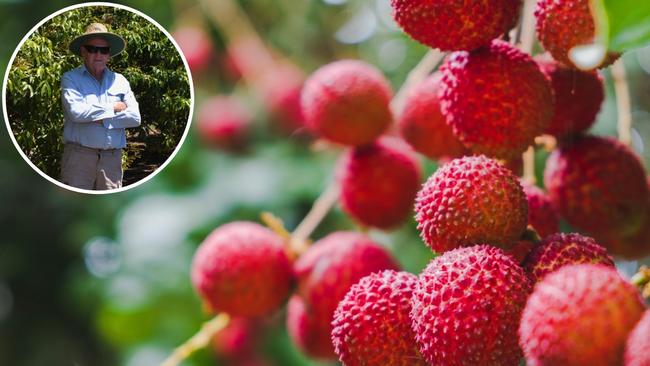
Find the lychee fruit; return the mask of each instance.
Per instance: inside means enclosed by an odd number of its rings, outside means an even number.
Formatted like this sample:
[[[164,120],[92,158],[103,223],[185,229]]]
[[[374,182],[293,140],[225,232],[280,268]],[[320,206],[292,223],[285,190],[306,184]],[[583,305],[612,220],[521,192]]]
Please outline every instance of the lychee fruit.
[[[416,194],[420,187],[421,173],[419,165],[415,155],[406,144],[395,138],[383,138],[369,145],[352,148],[343,157],[339,163],[337,177],[341,191],[340,200],[343,210],[360,223],[366,226],[388,229],[395,227],[405,221],[411,213]]]
[[[245,318],[231,318],[228,322],[227,326],[221,330],[214,336],[213,341],[214,350],[221,356],[230,359],[239,359],[244,358],[254,352],[257,335],[259,334],[260,325],[255,319]]]
[[[546,237],[529,253],[524,262],[523,266],[530,278],[533,284],[536,283],[549,273],[553,272],[566,265],[591,263],[592,264],[602,264],[607,266],[614,267],[614,262],[607,252],[605,248],[601,246],[592,238],[575,233],[563,234],[565,233],[557,233]]]
[[[519,330],[521,346],[525,354],[527,364],[544,366],[583,365],[605,366],[622,364],[625,342],[629,333],[643,314],[644,308],[642,300],[635,287],[623,279],[613,267],[597,264],[579,264],[566,266],[544,277],[535,287],[524,309]]]
[[[562,216],[573,226],[598,238],[597,234],[605,232],[609,235],[629,235],[639,229],[644,219],[649,195],[643,166],[636,154],[626,146],[612,138],[589,136],[580,136],[560,146],[550,154],[547,160],[544,175],[544,181],[549,197]]]
[[[288,309],[287,326],[290,336],[303,352],[314,358],[325,359],[337,359],[331,340],[333,314],[338,304],[348,291],[352,285],[368,274],[387,269],[399,270],[398,265],[386,250],[363,235],[355,232],[335,232],[317,241],[295,262],[294,267],[298,280],[297,299],[293,300]]]
[[[205,69],[214,58],[215,52],[209,37],[202,29],[192,26],[183,26],[171,32],[174,39],[178,44],[185,57],[189,67],[192,72],[199,72]]]
[[[522,268],[508,255],[498,248],[488,245],[478,245],[472,247],[455,249],[433,259],[421,274],[413,294],[411,315],[413,329],[422,354],[430,364],[441,365],[517,365],[523,354],[518,345],[517,333],[520,317],[530,290],[530,284]]]
[[[332,340],[337,354],[344,365],[371,365],[402,366],[427,365],[421,355],[415,342],[415,335],[411,327],[410,313],[411,309],[411,299],[418,277],[410,273],[387,270],[368,275],[352,286],[335,311],[333,323]]]
[[[569,57],[569,53],[573,47],[595,43],[595,23],[589,0],[537,0],[535,11],[537,36],[544,48],[552,55],[554,59],[570,67],[576,67]],[[609,52],[599,67],[607,66],[618,58],[617,54]]]
[[[531,57],[507,43],[499,40],[494,40],[490,45],[468,52],[455,52],[448,57],[439,70],[442,74],[440,100],[442,112],[455,134],[472,152],[507,160],[514,159],[534,143],[534,138],[544,132],[551,120],[554,108],[554,97],[550,83]]]
[[[245,106],[234,97],[218,96],[214,96],[202,102],[199,108],[197,120],[197,130],[202,141],[209,146],[235,152],[241,151],[245,149],[248,142],[252,123],[252,116]]]
[[[424,241],[435,251],[441,253],[454,248],[482,243],[487,243],[507,249],[517,241],[526,228],[528,216],[527,202],[518,177],[497,161],[481,155],[455,159],[438,169],[428,180],[417,194],[415,207],[417,226]]]
[[[453,133],[441,111],[438,95],[440,89],[439,84],[441,77],[440,73],[435,73],[414,87],[407,96],[404,108],[398,121],[398,126],[401,136],[418,152],[433,160],[444,158],[453,158],[465,155],[467,150]]]
[[[320,136],[333,142],[349,145],[363,145],[372,142],[388,128],[392,121],[392,116],[389,105],[392,95],[390,85],[381,72],[371,65],[361,61],[353,60],[343,60],[328,64],[315,71],[306,81],[301,96],[301,105],[307,126]]]
[[[306,133],[306,129],[304,117],[300,103],[300,97],[304,82],[304,75],[296,66],[287,62],[279,62],[273,71],[261,75],[256,87],[260,92],[264,103],[267,109],[272,128],[278,132],[291,135],[296,132]]]
[[[604,91],[603,78],[595,71],[582,71],[565,67],[551,60],[537,59],[542,71],[549,78],[555,94],[555,107],[553,117],[545,132],[559,138],[577,134],[588,130],[594,122],[604,100]]]
[[[256,223],[239,221],[223,225],[214,230],[201,244],[194,255],[191,272],[192,284],[212,312],[225,312],[234,317],[250,317],[266,315],[278,309],[285,301],[293,284],[293,272],[280,237],[268,229]]]
[[[506,253],[512,256],[517,263],[523,263],[528,255],[536,245],[533,241],[527,240],[519,240],[509,249],[505,250]]]
[[[431,1],[427,0],[391,0],[393,18],[402,29],[411,37],[422,44],[445,51],[462,50],[472,50],[485,44],[505,33],[516,24],[522,4],[522,0],[491,0],[485,1],[473,0],[460,2],[448,0]]]
[[[532,184],[522,180],[522,185],[528,204],[528,224],[533,227],[542,238],[557,232],[559,231],[559,216],[545,192],[540,188]]]
[[[626,343],[624,355],[624,366],[645,366],[650,365],[650,310],[646,310],[641,318],[628,336]]]

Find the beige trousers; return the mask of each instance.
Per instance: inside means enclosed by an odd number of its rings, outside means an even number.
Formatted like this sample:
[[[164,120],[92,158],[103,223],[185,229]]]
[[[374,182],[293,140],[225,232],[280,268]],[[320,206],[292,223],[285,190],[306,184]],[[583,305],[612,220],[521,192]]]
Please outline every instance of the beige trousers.
[[[105,150],[90,148],[75,144],[65,143],[61,164],[60,182],[73,187],[90,190],[105,190],[114,189],[122,187],[122,170],[121,163],[122,149],[117,149]]]

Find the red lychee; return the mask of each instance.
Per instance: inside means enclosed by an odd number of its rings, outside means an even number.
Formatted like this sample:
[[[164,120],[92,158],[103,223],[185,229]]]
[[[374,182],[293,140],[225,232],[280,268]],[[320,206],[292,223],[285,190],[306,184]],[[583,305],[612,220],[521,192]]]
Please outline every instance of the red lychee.
[[[212,312],[225,312],[232,316],[251,317],[265,315],[277,310],[287,298],[293,283],[293,272],[280,237],[268,229],[256,223],[239,221],[223,225],[213,231],[198,248],[194,256],[191,272],[192,283]]]
[[[596,243],[593,238],[588,237],[575,233],[564,234],[562,233],[557,233],[546,237],[529,253],[523,265],[533,284],[538,282],[546,275],[557,270],[562,267],[573,264],[583,264],[587,263],[596,264],[602,264],[607,266],[614,267],[614,262],[607,252],[605,248]]]
[[[504,251],[513,257],[516,262],[521,264],[536,245],[534,242],[527,240],[520,240],[515,243],[513,247]]]
[[[249,136],[249,132],[252,122],[252,115],[243,104],[233,97],[219,96],[214,96],[202,102],[199,108],[197,120],[197,126],[200,137],[204,142],[210,146],[231,151],[240,151],[245,149]]]
[[[621,143],[611,138],[588,136],[575,137],[570,143],[562,144],[548,156],[544,176],[544,181],[549,197],[564,218],[572,225],[578,229],[586,232],[598,239],[598,233],[607,233],[607,235],[628,235],[638,230],[643,221],[649,196],[644,169],[641,162],[634,152]]]
[[[473,152],[508,160],[513,159],[522,154],[547,127],[552,117],[554,106],[554,98],[550,83],[531,57],[503,41],[495,40],[488,46],[477,49],[471,52],[456,52],[450,55],[440,69],[442,74],[440,99],[442,112],[453,129],[455,135]]]
[[[437,365],[517,365],[522,355],[517,338],[517,331],[521,314],[530,290],[530,284],[522,268],[508,255],[498,248],[487,245],[478,245],[473,247],[456,249],[434,259],[421,274],[412,299],[412,324],[421,352],[429,363]]]
[[[296,132],[306,133],[305,122],[304,117],[300,103],[300,97],[304,81],[304,75],[296,66],[287,62],[281,63],[279,61],[273,71],[261,75],[256,87],[260,92],[264,103],[268,111],[270,121],[273,128],[284,134],[292,134]]]
[[[650,365],[650,310],[646,310],[641,318],[628,336],[626,343],[624,355],[624,366],[646,366]]]
[[[178,44],[182,51],[192,72],[199,72],[205,69],[213,58],[215,52],[209,37],[202,29],[192,26],[187,26],[176,29],[171,33],[174,39]]]
[[[535,10],[537,36],[544,48],[552,55],[554,59],[570,67],[576,67],[569,57],[569,51],[576,46],[593,44],[595,40],[595,24],[593,15],[590,8],[590,0],[537,0]],[[610,52],[606,56],[601,67],[606,66],[616,60],[618,55]]]
[[[352,285],[368,274],[387,269],[398,270],[398,266],[386,250],[363,235],[355,232],[335,232],[314,243],[295,263],[294,267],[298,280],[298,293],[300,297],[292,301],[288,309],[287,320],[287,328],[292,339],[309,356],[321,359],[337,359],[331,340],[332,322],[335,309]]]
[[[225,328],[221,330],[214,336],[213,341],[214,350],[221,356],[231,359],[237,359],[244,358],[254,352],[256,338],[259,332],[260,324],[253,319],[247,318],[231,318]]]
[[[465,155],[467,150],[454,134],[441,112],[438,96],[439,91],[440,73],[435,73],[414,87],[409,93],[405,102],[405,106],[398,121],[398,126],[401,136],[418,152],[433,160],[446,157],[453,158]]]
[[[522,180],[522,186],[528,202],[528,224],[532,226],[542,238],[552,234],[558,232],[559,222],[559,217],[549,198],[541,188]]]
[[[362,145],[370,143],[385,131],[393,120],[389,105],[392,93],[390,86],[384,76],[373,66],[361,61],[351,60],[343,60],[328,64],[315,71],[306,81],[301,96],[301,103],[304,116],[308,127],[321,136],[336,143],[351,145]]]
[[[505,248],[511,247],[520,237],[526,227],[528,213],[526,199],[518,177],[498,162],[481,155],[455,159],[438,169],[428,180],[417,194],[415,208],[418,225],[422,239],[435,251],[441,253],[454,248],[482,243],[486,243]]]
[[[489,43],[493,39],[505,33],[516,24],[522,2],[521,0],[490,0],[486,1],[472,0],[460,2],[448,0],[391,0],[393,18],[406,33],[417,41],[433,48],[438,48],[444,51],[457,50],[471,50]]]
[[[363,225],[385,229],[390,229],[404,222],[412,211],[416,193],[420,187],[421,173],[419,165],[414,153],[400,140],[393,138],[383,138],[370,145],[350,149],[343,157],[338,166],[337,178],[341,190],[340,195],[340,200],[343,210]]]
[[[580,133],[588,130],[595,121],[604,99],[604,89],[603,80],[597,71],[581,71],[565,67],[551,60],[537,59],[542,71],[549,78],[555,94],[555,108],[553,117],[545,132],[559,138]]]
[[[628,334],[642,315],[644,308],[642,300],[634,286],[625,281],[614,269],[608,266],[588,264],[566,266],[544,277],[535,287],[533,292],[529,298],[522,316],[519,330],[521,347],[524,351],[527,364],[543,366],[584,365],[603,366],[618,365],[622,363],[625,343]]]
[[[357,284],[353,285],[338,306],[334,315],[332,337],[333,344],[341,362],[347,366],[360,365],[409,366],[426,365],[416,345],[409,314],[411,310],[411,298],[418,277],[410,273],[387,270],[382,272],[376,272],[361,279]]]

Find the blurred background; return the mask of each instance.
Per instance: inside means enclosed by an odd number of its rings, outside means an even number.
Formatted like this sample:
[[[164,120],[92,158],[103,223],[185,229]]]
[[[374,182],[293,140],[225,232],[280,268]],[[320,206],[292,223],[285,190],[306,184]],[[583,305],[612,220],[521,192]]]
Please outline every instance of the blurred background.
[[[170,165],[147,183],[123,193],[100,196],[75,194],[54,186],[31,169],[17,152],[4,128],[0,135],[0,365],[155,365],[199,329],[201,323],[208,319],[189,282],[189,266],[195,249],[210,231],[222,223],[238,220],[259,221],[260,212],[269,211],[281,218],[290,230],[298,224],[333,177],[333,168],[340,150],[314,142],[296,123],[299,119],[291,101],[304,76],[325,63],[344,58],[361,58],[382,69],[396,91],[428,49],[406,37],[391,20],[389,0],[217,0],[203,1],[142,0],[119,2],[144,12],[176,36],[185,50],[193,73],[195,93],[194,121],[184,144]],[[0,0],[0,65],[3,77],[14,49],[31,28],[48,15],[75,2],[57,1]],[[624,58],[631,90],[633,110],[633,148],[650,164],[650,94],[650,48],[628,53]],[[255,365],[308,365],[317,364],[301,355],[286,336],[283,313],[256,325]],[[210,138],[219,132],[198,129],[197,118],[211,115],[209,108],[215,97],[227,95],[238,103],[251,120],[248,136],[234,146]],[[391,250],[406,270],[417,273],[430,261],[431,251],[421,243],[412,220],[395,232],[370,231],[372,236]],[[608,95],[592,132],[603,135],[616,135],[616,108],[609,71],[604,72]],[[355,228],[354,223],[335,207],[311,237],[316,239],[334,230]],[[185,365],[228,365],[228,360],[217,344],[194,354]],[[228,9],[219,4],[237,4],[239,18],[222,19]],[[425,178],[436,169],[436,163],[422,159]],[[537,174],[540,178],[546,153],[537,153]],[[636,263],[621,264],[636,269]]]

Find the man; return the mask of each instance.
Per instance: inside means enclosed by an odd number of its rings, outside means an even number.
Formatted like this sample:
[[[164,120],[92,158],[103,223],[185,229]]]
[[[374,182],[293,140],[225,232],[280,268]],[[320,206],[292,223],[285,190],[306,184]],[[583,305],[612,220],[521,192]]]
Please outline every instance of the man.
[[[61,181],[70,186],[90,190],[104,190],[122,187],[122,170],[121,165],[122,149],[126,147],[126,139],[125,128],[140,126],[141,119],[138,104],[128,82],[123,76],[108,69],[106,65],[110,58],[123,51],[126,44],[123,38],[116,34],[109,32],[103,24],[93,23],[86,27],[85,33],[74,39],[69,46],[69,50],[83,59],[83,65],[65,73],[61,81],[61,89],[64,114],[64,123],[63,140],[65,144],[61,165]]]

